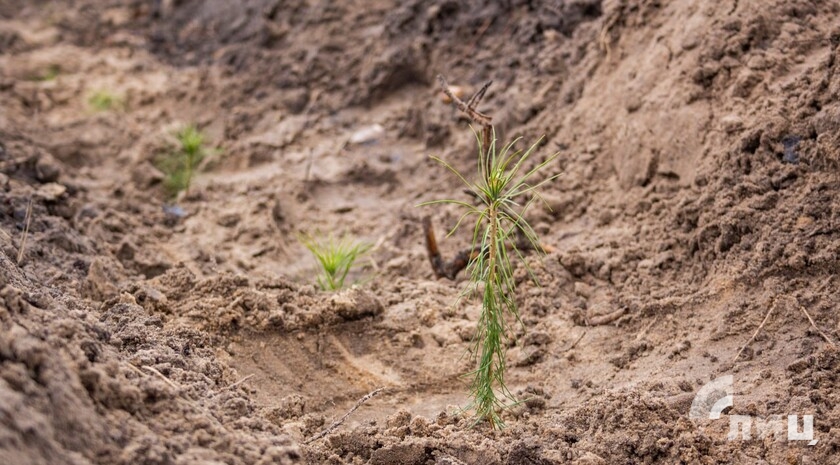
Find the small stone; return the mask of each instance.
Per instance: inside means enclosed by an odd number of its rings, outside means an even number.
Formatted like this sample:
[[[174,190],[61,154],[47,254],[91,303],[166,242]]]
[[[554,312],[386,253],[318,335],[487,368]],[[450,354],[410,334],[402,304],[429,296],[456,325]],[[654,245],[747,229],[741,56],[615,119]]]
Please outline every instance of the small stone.
[[[360,289],[354,288],[334,295],[331,300],[331,305],[334,311],[343,319],[348,321],[357,320],[369,316],[375,316],[380,314],[385,310],[380,302],[376,297],[369,293]]]
[[[590,298],[592,293],[592,287],[584,282],[574,282],[574,290],[576,294],[582,297],[586,298]]]
[[[61,169],[59,163],[50,155],[44,152],[38,159],[35,164],[35,176],[38,181],[44,183],[54,182],[57,181],[61,173]]]
[[[180,218],[186,217],[187,213],[181,206],[177,205],[164,205],[163,210],[165,215]]]
[[[736,115],[727,115],[722,117],[720,123],[723,130],[728,134],[734,133],[743,129],[743,119]]]
[[[366,126],[356,131],[350,136],[349,143],[355,145],[362,145],[374,143],[385,134],[385,128],[379,124],[374,124],[372,125]]]
[[[271,212],[273,221],[274,220],[275,224],[279,226],[285,222],[286,218],[281,202],[279,200],[275,200]]]
[[[307,89],[303,88],[291,90],[282,97],[281,102],[288,111],[293,114],[301,114],[308,104],[310,99],[310,95]]]
[[[66,186],[56,183],[51,182],[43,185],[38,188],[35,195],[48,202],[55,202],[59,200],[67,191]]]
[[[217,224],[222,227],[229,228],[236,226],[241,220],[241,216],[237,213],[228,213],[230,214],[225,214],[221,216],[217,219]]]
[[[765,70],[770,68],[775,64],[773,59],[766,57],[762,55],[754,55],[748,59],[747,63],[747,67],[752,70]]]
[[[809,216],[799,216],[796,221],[796,227],[802,230],[807,229],[814,224],[814,218]]]
[[[795,165],[799,163],[799,159],[798,148],[799,148],[800,138],[796,136],[788,136],[782,140],[784,150],[782,160],[783,163],[791,164]]]

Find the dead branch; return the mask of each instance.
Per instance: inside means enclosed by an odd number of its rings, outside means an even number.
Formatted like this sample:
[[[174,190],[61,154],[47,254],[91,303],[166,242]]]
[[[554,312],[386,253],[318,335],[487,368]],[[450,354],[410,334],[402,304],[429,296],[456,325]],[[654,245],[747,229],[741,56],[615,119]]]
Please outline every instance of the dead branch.
[[[605,21],[600,30],[598,39],[600,47],[605,52],[607,61],[609,61],[611,56],[611,38],[610,36],[612,28],[616,25],[621,16],[620,14],[613,14]]]

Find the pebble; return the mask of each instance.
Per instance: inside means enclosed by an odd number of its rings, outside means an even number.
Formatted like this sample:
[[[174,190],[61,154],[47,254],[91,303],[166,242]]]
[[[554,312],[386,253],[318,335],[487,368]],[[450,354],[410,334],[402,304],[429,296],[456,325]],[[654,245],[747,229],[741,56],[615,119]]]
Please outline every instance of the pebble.
[[[385,128],[379,124],[373,124],[362,128],[353,133],[349,139],[349,143],[355,145],[361,145],[373,143],[383,136],[385,132]]]
[[[64,185],[52,182],[39,186],[36,192],[37,196],[49,202],[53,202],[57,201],[67,192],[67,188]]]
[[[49,154],[42,154],[35,163],[35,176],[38,181],[44,183],[54,182],[57,181],[61,173],[61,168],[57,161]]]
[[[185,217],[187,213],[181,206],[177,205],[164,205],[163,210],[166,215],[168,215],[180,218]]]
[[[727,134],[731,134],[735,132],[739,131],[743,129],[743,119],[736,115],[726,115],[720,119],[721,127]]]
[[[795,136],[788,136],[782,141],[784,148],[782,162],[795,165],[799,163],[799,156],[798,151],[800,140],[800,138]]]

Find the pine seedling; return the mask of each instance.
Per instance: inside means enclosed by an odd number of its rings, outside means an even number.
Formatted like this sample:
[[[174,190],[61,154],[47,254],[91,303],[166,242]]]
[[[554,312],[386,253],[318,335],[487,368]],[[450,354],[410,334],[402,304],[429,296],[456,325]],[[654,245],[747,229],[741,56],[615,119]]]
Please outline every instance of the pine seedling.
[[[198,166],[207,155],[208,151],[204,144],[205,135],[193,125],[189,125],[174,134],[179,144],[176,150],[159,158],[156,165],[165,175],[164,186],[171,196],[175,197],[182,191],[188,192],[195,172]]]
[[[123,98],[115,94],[105,90],[99,90],[90,95],[87,102],[91,109],[98,112],[103,112],[116,109],[121,110],[125,108],[125,102]]]
[[[528,247],[542,253],[536,233],[522,216],[539,196],[537,190],[557,177],[553,175],[533,184],[535,175],[556,158],[556,154],[528,170],[523,167],[539,144],[540,140],[523,152],[513,149],[518,139],[497,151],[495,135],[493,131],[489,143],[482,143],[482,137],[476,134],[479,149],[477,166],[478,180],[471,183],[451,165],[437,157],[432,157],[457,176],[480,202],[478,206],[458,200],[438,200],[426,204],[446,203],[458,205],[465,210],[454,228],[452,233],[469,217],[474,217],[473,236],[473,253],[467,268],[471,280],[464,294],[481,295],[481,311],[474,340],[472,355],[476,368],[468,374],[472,379],[470,389],[472,401],[469,408],[475,411],[476,422],[486,420],[493,429],[504,427],[498,411],[510,405],[504,401],[517,402],[505,383],[505,351],[511,335],[510,320],[520,321],[515,296],[512,255],[523,261],[520,237],[527,239]]]
[[[320,288],[324,290],[334,291],[342,288],[346,278],[358,258],[370,250],[372,246],[366,243],[357,241],[347,236],[337,239],[333,236],[318,240],[310,235],[301,235],[298,240],[313,254],[320,267],[320,274],[317,278],[317,282]]]

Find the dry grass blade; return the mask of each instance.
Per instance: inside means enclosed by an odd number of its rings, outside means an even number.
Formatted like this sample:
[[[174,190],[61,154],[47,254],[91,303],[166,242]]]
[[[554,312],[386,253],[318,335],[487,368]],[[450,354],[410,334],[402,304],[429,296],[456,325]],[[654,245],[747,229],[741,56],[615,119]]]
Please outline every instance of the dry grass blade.
[[[143,366],[142,368],[147,370],[159,377],[159,378],[172,387],[177,390],[182,389],[176,383],[168,378],[162,373],[158,370],[153,367],[147,366]]]
[[[18,266],[21,264],[24,254],[27,240],[32,218],[32,207],[33,201],[31,196],[26,210],[25,221],[25,226],[21,242],[16,259],[16,262]]]
[[[827,342],[833,347],[837,347],[835,343],[821,330],[817,326],[815,322],[805,308],[799,303],[798,299],[792,298],[795,302],[798,307],[805,315],[809,321],[811,325],[823,338]]]
[[[339,419],[334,422],[328,427],[308,440],[303,443],[306,445],[324,437],[337,428],[346,421],[346,419],[362,405],[385,389],[383,388],[378,388],[359,399],[356,403],[350,410]]]
[[[817,325],[807,310],[799,302],[797,298],[793,297],[788,297],[791,301],[806,317],[813,328],[827,343],[836,348],[837,346]],[[747,343],[738,351],[732,362],[734,363],[739,358],[741,354],[755,339],[760,331],[768,321],[776,306],[776,298],[774,297],[770,308],[761,323]]]
[[[583,331],[579,337],[568,347],[567,348],[562,350],[561,352],[564,353],[568,352],[575,348],[580,341],[584,338],[587,333],[586,331]]]
[[[256,375],[252,374],[246,376],[238,381],[232,384],[227,387],[229,389],[233,389],[238,386],[242,384],[255,376]]]
[[[759,326],[755,331],[752,336],[740,349],[732,361],[734,363],[740,357],[741,353],[745,350],[747,346],[753,342],[760,331],[765,325],[772,313],[775,308],[775,297],[770,307],[770,308]]]

